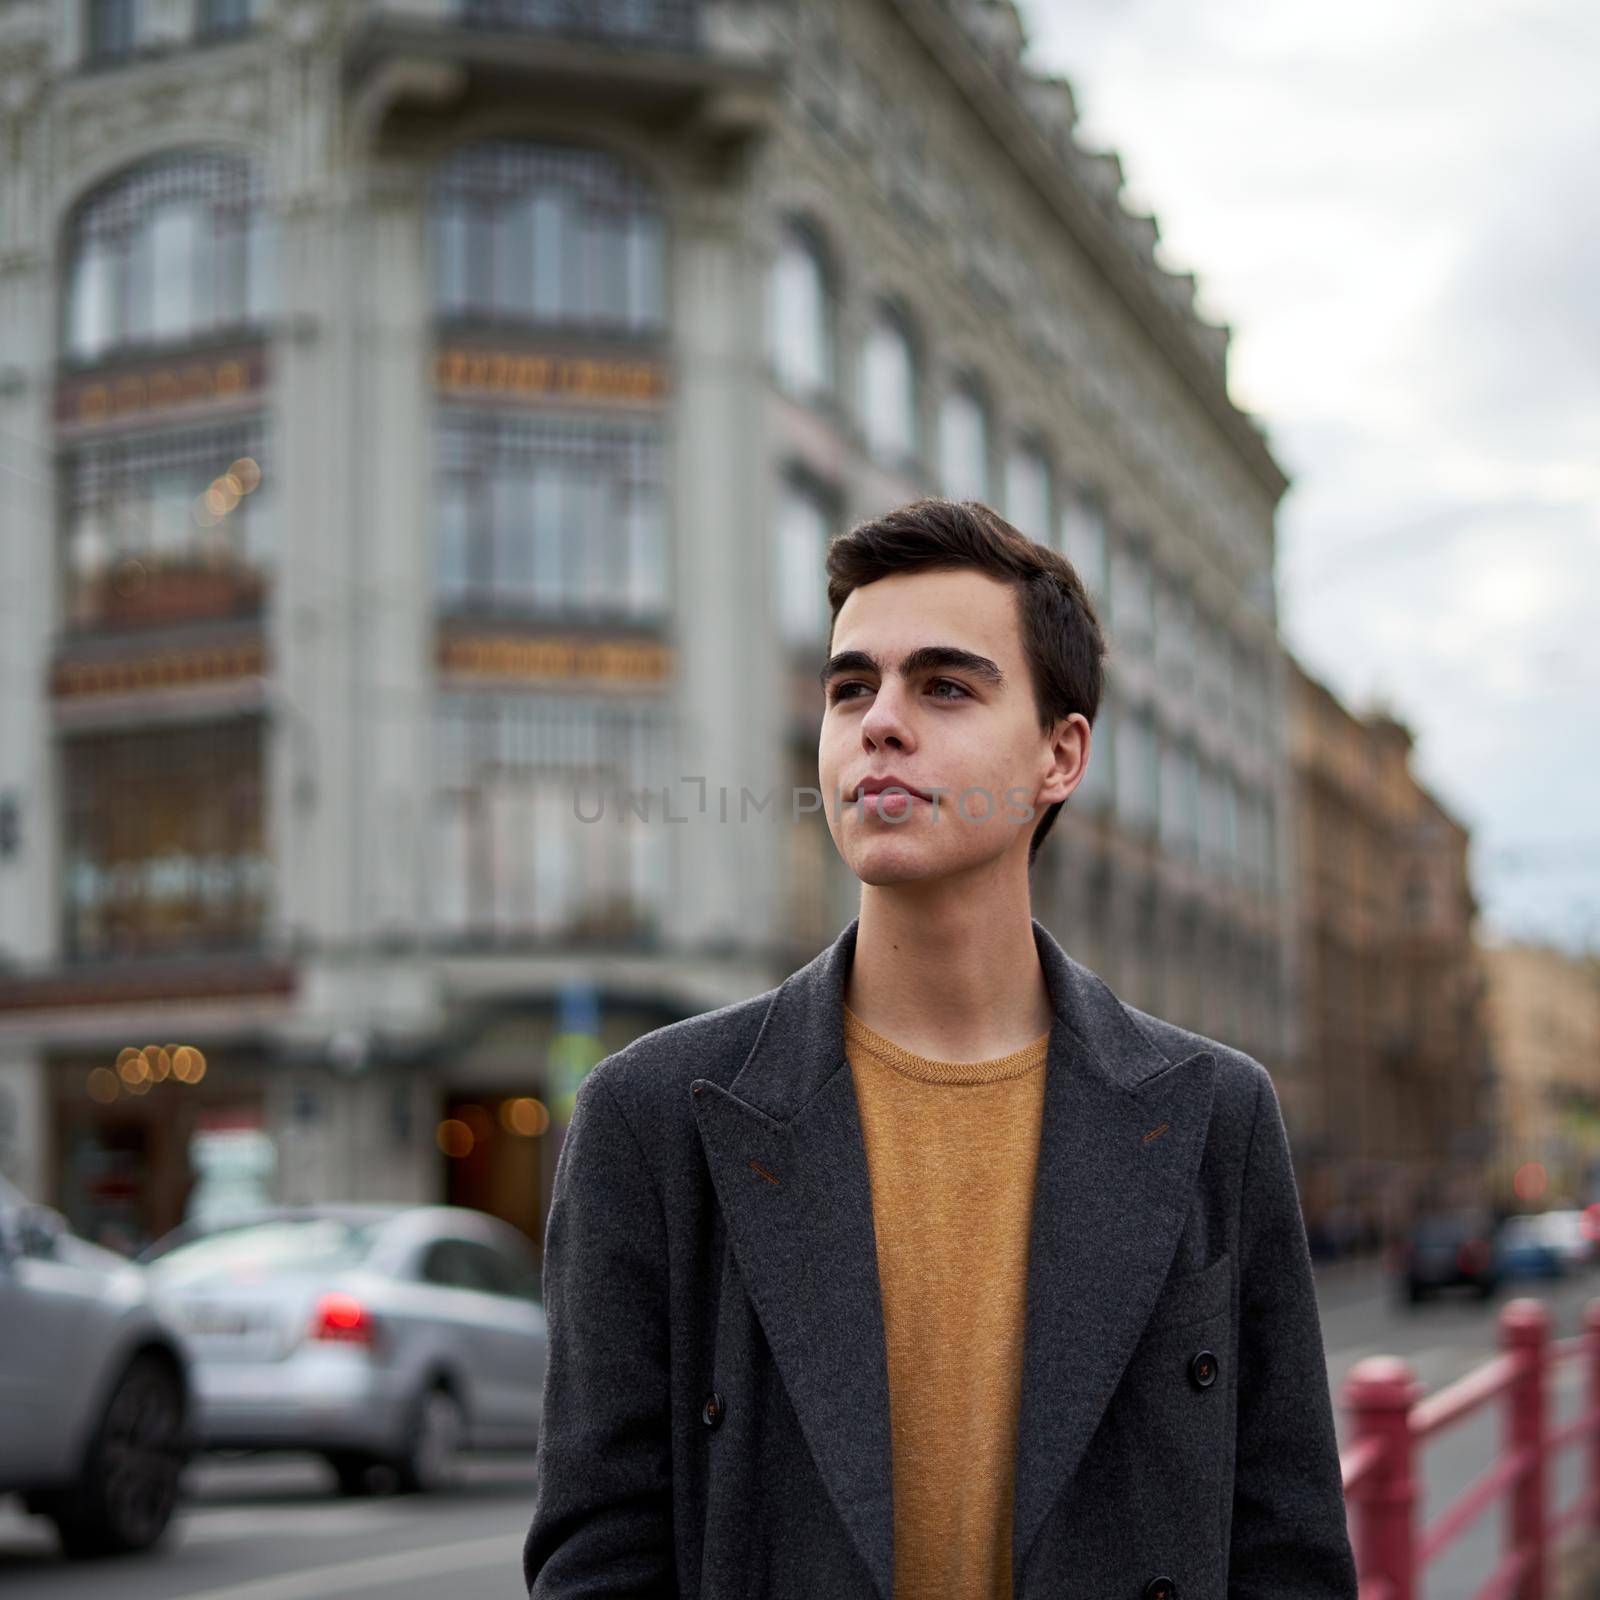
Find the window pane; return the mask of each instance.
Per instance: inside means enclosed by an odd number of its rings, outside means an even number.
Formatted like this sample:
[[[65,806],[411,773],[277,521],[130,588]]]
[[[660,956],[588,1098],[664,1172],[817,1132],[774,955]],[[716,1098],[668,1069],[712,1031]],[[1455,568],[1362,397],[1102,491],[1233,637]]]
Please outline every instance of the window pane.
[[[574,507],[575,553],[577,557],[574,574],[575,602],[581,609],[596,610],[604,608],[622,576],[622,546],[625,533],[610,503],[610,482],[588,473],[578,473],[573,476],[571,489]]]
[[[1116,804],[1119,817],[1129,826],[1144,826],[1156,819],[1157,810],[1158,766],[1154,729],[1148,713],[1131,713],[1120,719],[1116,765]]]
[[[1013,452],[1008,462],[1007,481],[1007,519],[1031,540],[1050,544],[1050,475],[1048,463],[1038,449],[1024,448]]]
[[[66,812],[63,841],[63,923],[69,955],[74,959],[255,947],[270,910],[272,873],[263,824],[263,733],[259,718],[178,728],[74,736],[63,747]]]
[[[916,402],[913,358],[909,340],[895,318],[880,313],[870,329],[862,356],[862,421],[868,444],[875,457],[895,465],[903,465],[916,455]]]
[[[138,625],[256,614],[267,593],[271,533],[270,516],[274,487],[260,424],[244,423],[133,435],[87,443],[68,453],[65,462],[63,525],[74,531],[63,562],[69,625],[76,628]]]
[[[493,242],[491,309],[498,313],[513,316],[530,313],[535,307],[533,262],[534,210],[532,197],[520,197],[503,206],[496,217]]]
[[[436,520],[436,578],[440,601],[445,604],[460,603],[469,599],[471,589],[471,572],[469,560],[469,505],[465,486],[460,480],[446,478],[440,483]]]
[[[1115,709],[1108,697],[1101,702],[1091,730],[1090,755],[1084,777],[1068,803],[1078,802],[1098,810],[1105,806],[1114,793],[1115,739]]]
[[[105,245],[90,243],[80,254],[74,269],[70,297],[68,348],[71,355],[80,359],[90,359],[111,342],[113,323],[114,259]]]
[[[826,280],[819,252],[807,236],[792,230],[785,236],[773,270],[770,313],[773,360],[779,380],[786,389],[805,398],[829,387],[831,379],[830,325]]]
[[[667,581],[663,524],[663,496],[650,486],[632,485],[626,492],[628,539],[627,574],[627,607],[633,615],[646,617],[659,613],[666,604]]]
[[[447,409],[436,433],[436,471],[469,485],[469,497],[483,496],[487,506],[479,539],[488,538],[489,567],[476,602],[576,616],[626,615],[641,593],[662,591],[665,568],[660,536],[663,468],[660,428],[654,422],[592,421],[583,418],[497,415]]]
[[[158,338],[172,338],[193,329],[198,311],[196,289],[200,273],[201,221],[193,202],[180,201],[166,205],[154,213],[148,224],[152,278],[150,334]]]
[[[434,212],[432,220],[435,304],[441,312],[448,314],[462,311],[468,303],[468,225],[465,202],[450,199],[440,203]]]
[[[1120,545],[1112,553],[1111,619],[1119,641],[1124,648],[1144,652],[1150,650],[1153,640],[1153,579],[1147,560],[1142,551],[1132,546]]]
[[[825,558],[829,516],[816,494],[787,478],[779,488],[776,575],[778,590],[775,599],[782,637],[790,643],[815,643],[825,634],[827,622]]]
[[[586,256],[583,264],[584,310],[593,321],[628,320],[627,239],[624,218],[609,208],[591,205],[587,212],[584,231]]]
[[[940,434],[941,472],[946,494],[949,498],[988,501],[988,455],[987,418],[981,401],[970,389],[959,387],[947,393],[942,406]]]
[[[640,329],[656,325],[664,320],[663,297],[663,231],[660,217],[652,213],[635,212],[628,218],[626,238],[627,308],[629,324]]]
[[[269,214],[264,212],[260,168],[242,157],[212,151],[185,151],[139,163],[93,192],[72,219],[67,280],[73,287],[62,335],[69,351],[98,354],[125,342],[182,339],[257,313],[265,303],[266,269],[273,235]]]
[[[614,328],[643,327],[660,319],[662,302],[659,200],[649,182],[609,154],[581,147],[518,141],[485,141],[463,147],[441,169],[432,204],[441,253],[449,250],[434,283],[439,311]],[[484,285],[476,282],[479,262],[491,263]]]
[[[1097,502],[1081,494],[1069,494],[1064,500],[1061,517],[1061,543],[1064,554],[1073,565],[1090,596],[1097,601],[1103,601],[1107,591],[1107,536],[1104,516]]]

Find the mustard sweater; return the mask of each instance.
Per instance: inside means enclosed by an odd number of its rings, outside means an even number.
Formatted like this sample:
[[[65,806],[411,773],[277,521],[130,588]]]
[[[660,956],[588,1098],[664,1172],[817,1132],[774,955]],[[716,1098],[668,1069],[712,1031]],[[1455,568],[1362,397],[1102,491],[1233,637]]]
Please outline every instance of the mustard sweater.
[[[869,1169],[887,1350],[891,1418],[894,1600],[1010,1600],[1014,1478],[1033,1190],[1043,1106],[1048,1033],[1013,1054],[977,1063],[944,1062],[909,1053],[872,1029],[845,1005],[845,1043],[860,1112]]]

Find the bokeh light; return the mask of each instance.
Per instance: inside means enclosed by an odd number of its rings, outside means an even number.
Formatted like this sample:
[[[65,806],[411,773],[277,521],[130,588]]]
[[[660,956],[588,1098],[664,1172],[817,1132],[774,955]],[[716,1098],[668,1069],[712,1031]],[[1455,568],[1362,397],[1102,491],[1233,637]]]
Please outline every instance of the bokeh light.
[[[464,1121],[454,1118],[448,1118],[440,1122],[436,1130],[436,1143],[446,1156],[458,1159],[467,1155],[472,1151],[475,1141],[472,1131]]]

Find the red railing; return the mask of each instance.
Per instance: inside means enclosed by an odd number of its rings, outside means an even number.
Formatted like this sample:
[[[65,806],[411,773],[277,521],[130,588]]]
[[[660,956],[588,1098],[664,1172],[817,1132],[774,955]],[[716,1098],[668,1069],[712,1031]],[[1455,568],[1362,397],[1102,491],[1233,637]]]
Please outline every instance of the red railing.
[[[1417,1600],[1422,1570],[1492,1503],[1510,1491],[1506,1551],[1473,1600],[1549,1600],[1552,1557],[1570,1531],[1581,1537],[1600,1534],[1600,1299],[1585,1306],[1583,1333],[1564,1340],[1550,1339],[1551,1314],[1538,1299],[1515,1299],[1498,1316],[1501,1353],[1440,1392],[1424,1398],[1407,1362],[1379,1355],[1356,1363],[1340,1389],[1340,1402],[1351,1422],[1352,1440],[1340,1458],[1361,1600]],[[1424,1443],[1502,1396],[1504,1455],[1427,1528],[1419,1527],[1417,1458]],[[1573,1505],[1553,1516],[1548,1511],[1549,1461],[1558,1450],[1580,1442],[1588,1445],[1586,1489]],[[1549,1424],[1549,1373],[1561,1363],[1581,1360],[1587,1363],[1586,1407],[1580,1416],[1553,1430]]]

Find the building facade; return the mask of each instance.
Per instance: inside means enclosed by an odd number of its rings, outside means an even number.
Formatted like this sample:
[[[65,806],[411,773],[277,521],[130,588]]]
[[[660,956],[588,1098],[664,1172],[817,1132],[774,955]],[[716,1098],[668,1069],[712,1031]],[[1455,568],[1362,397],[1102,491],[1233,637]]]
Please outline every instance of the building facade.
[[[571,1088],[590,1062],[649,1027],[760,991],[815,952],[856,908],[815,796],[825,539],[851,521],[927,491],[983,498],[1076,561],[1105,615],[1114,649],[1088,775],[1034,869],[1036,914],[1130,1001],[1257,1053],[1297,1108],[1290,788],[1274,583],[1274,509],[1286,485],[1257,425],[1227,397],[1227,330],[1198,319],[1192,279],[1158,263],[1156,222],[1123,207],[1118,159],[1079,144],[1069,86],[1029,72],[1012,6],[969,0],[18,0],[1,15],[0,449],[8,469],[0,588],[15,601],[0,694],[0,1163],[81,1225],[145,1237],[177,1221],[193,1184],[196,1134],[265,1133],[280,1198],[449,1197],[505,1213],[538,1240]]]
[[[1509,941],[1489,944],[1482,951],[1491,1042],[1500,1088],[1499,1138],[1495,1152],[1495,1194],[1508,1210],[1523,1211],[1586,1204],[1600,1196],[1600,964],[1592,954],[1580,955],[1554,947]]]
[[[1308,1230],[1328,1245],[1387,1240],[1419,1206],[1490,1197],[1496,1101],[1475,932],[1477,909],[1468,871],[1469,832],[1417,780],[1410,767],[1412,735],[1402,723],[1380,711],[1354,715],[1322,684],[1291,662],[1291,745],[1294,760],[1300,925],[1295,993],[1303,1016],[1299,1164]]]

